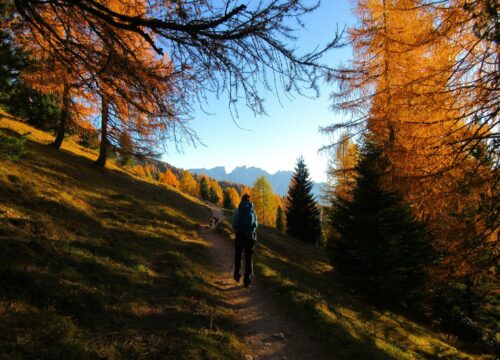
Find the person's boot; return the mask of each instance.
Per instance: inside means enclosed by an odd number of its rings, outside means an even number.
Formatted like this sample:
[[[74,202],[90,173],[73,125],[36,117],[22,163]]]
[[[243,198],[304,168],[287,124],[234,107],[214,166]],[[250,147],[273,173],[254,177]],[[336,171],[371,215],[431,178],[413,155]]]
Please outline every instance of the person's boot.
[[[235,272],[233,276],[233,278],[238,284],[240,281],[241,276],[240,274]]]

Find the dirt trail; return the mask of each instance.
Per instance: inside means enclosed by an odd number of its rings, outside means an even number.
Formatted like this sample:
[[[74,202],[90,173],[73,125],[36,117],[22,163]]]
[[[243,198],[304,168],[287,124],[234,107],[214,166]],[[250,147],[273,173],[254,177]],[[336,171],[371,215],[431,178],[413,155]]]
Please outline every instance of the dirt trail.
[[[211,244],[211,252],[217,277],[213,284],[221,291],[228,308],[232,311],[235,323],[239,326],[239,332],[247,348],[246,359],[259,360],[287,360],[328,359],[333,358],[323,346],[311,340],[311,333],[305,330],[297,323],[288,318],[274,305],[270,292],[256,280],[250,289],[244,288],[241,283],[237,284],[232,278],[234,251],[233,243],[219,234],[214,233],[212,229],[203,229],[202,234]],[[212,207],[213,216],[223,220],[224,216],[220,209]]]

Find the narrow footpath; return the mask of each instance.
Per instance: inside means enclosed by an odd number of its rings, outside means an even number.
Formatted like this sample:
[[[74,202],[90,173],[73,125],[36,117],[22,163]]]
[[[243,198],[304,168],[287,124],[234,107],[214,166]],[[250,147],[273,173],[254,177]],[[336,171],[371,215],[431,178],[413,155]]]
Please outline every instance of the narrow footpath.
[[[232,279],[234,252],[233,242],[209,229],[202,229],[202,235],[210,244],[210,252],[213,260],[216,277],[214,284],[220,291],[238,326],[238,332],[246,345],[245,360],[310,360],[334,359],[333,355],[328,353],[323,345],[311,340],[311,333],[296,322],[285,316],[274,303],[270,292],[256,280],[249,289],[243,287],[242,282],[238,284]],[[223,212],[216,207],[212,207],[212,214],[219,219],[224,219]]]

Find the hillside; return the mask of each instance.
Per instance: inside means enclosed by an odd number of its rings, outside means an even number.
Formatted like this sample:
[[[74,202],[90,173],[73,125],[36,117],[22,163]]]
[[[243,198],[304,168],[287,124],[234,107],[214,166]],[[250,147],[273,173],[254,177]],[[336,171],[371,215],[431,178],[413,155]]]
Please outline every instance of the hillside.
[[[222,292],[218,286],[222,279],[214,270],[210,251],[212,244],[199,231],[211,216],[210,208],[196,199],[183,195],[175,190],[137,178],[111,163],[111,169],[101,170],[91,165],[97,154],[67,139],[61,152],[45,146],[52,136],[14,120],[0,117],[0,135],[4,138],[17,138],[29,131],[26,154],[18,161],[1,159],[0,174],[0,344],[0,358],[13,359],[35,358],[48,359],[239,359],[251,345],[243,343],[241,332],[233,319],[241,313],[227,305],[227,298],[242,290],[232,283]],[[349,290],[338,285],[323,251],[261,226],[256,254],[256,285],[269,293],[268,302],[278,304],[279,310],[295,320],[309,338],[324,345],[332,359],[494,359],[475,348],[388,311],[380,311],[355,299]],[[231,232],[226,221],[218,229],[229,247]],[[257,307],[255,317],[267,320]]]
[[[50,135],[4,117],[0,121],[1,136],[15,137],[30,131],[26,154],[18,163],[2,159],[0,169],[0,319],[0,359],[81,359],[98,358],[112,359],[137,358],[160,359],[240,359],[239,343],[224,310],[219,306],[220,296],[210,284],[212,275],[207,258],[207,243],[198,235],[198,229],[210,216],[210,211],[205,205],[172,190],[137,179],[112,165],[111,171],[94,168],[90,159],[96,159],[96,154],[67,140],[60,152],[43,145],[51,139]]]
[[[281,196],[286,196],[288,191],[289,184],[293,174],[293,171],[279,171],[273,174],[271,174],[264,170],[257,167],[252,167],[240,166],[227,173],[225,167],[220,166],[210,169],[201,168],[197,169],[189,169],[190,172],[201,175],[203,173],[219,181],[225,181],[242,184],[248,186],[253,186],[258,177],[265,176],[268,180],[275,193]],[[321,200],[322,192],[322,187],[326,185],[322,183],[313,182],[313,193],[318,200]]]
[[[259,226],[255,265],[258,283],[271,290],[272,297],[289,316],[310,329],[309,335],[313,340],[325,342],[333,359],[464,359],[494,359],[492,355],[482,354],[486,351],[471,344],[462,343],[452,336],[438,333],[401,315],[388,311],[384,311],[357,300],[347,288],[340,286],[333,273],[333,268],[322,250],[292,238],[269,227]],[[226,220],[218,229],[227,238],[233,235]]]

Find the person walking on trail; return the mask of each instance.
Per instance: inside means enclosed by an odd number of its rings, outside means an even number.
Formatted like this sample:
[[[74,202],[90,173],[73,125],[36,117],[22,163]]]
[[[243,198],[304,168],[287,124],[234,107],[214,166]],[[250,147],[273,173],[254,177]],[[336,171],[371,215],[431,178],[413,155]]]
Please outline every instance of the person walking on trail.
[[[248,194],[244,194],[238,207],[233,214],[232,225],[236,235],[235,240],[235,257],[234,280],[239,283],[241,276],[241,268],[242,254],[245,253],[244,286],[249,287],[253,277],[253,266],[252,259],[253,251],[256,241],[256,232],[258,225],[257,217],[254,210],[254,206]]]

